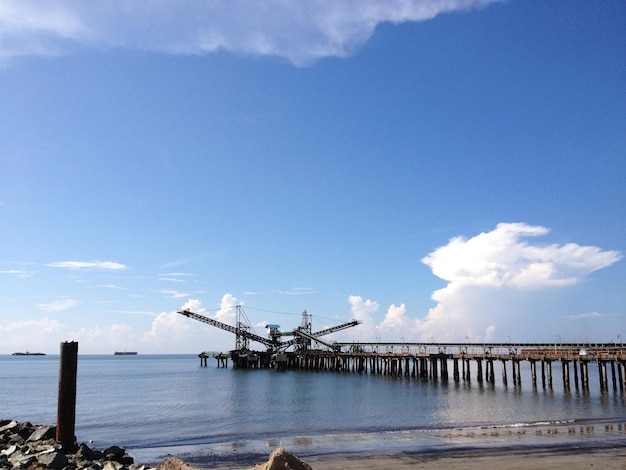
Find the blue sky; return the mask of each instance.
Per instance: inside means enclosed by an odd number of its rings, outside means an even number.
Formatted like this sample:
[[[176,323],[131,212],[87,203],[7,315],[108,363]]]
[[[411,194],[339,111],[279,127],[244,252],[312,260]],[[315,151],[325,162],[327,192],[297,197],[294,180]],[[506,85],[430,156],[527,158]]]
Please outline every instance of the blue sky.
[[[182,306],[232,324],[238,303],[260,335],[266,321],[289,329],[299,325],[302,309],[312,314],[314,330],[359,318],[364,324],[333,335],[333,340],[392,341],[619,341],[626,332],[626,74],[626,6],[619,0],[492,1],[462,0],[270,2],[138,2],[134,3],[20,0],[0,3],[0,354],[26,350],[57,353],[60,341],[78,340],[80,353],[109,353],[122,349],[151,353],[189,353],[233,348],[234,335],[175,314]]]

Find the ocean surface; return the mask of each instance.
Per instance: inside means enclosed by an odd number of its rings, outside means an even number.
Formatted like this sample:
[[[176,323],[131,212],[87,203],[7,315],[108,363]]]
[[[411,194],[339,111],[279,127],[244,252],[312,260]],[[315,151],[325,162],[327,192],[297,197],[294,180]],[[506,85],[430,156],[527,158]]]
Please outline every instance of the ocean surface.
[[[78,442],[89,442],[100,450],[112,445],[124,446],[138,461],[153,462],[168,454],[177,455],[197,464],[269,454],[274,447],[282,446],[300,456],[342,452],[357,452],[396,449],[433,449],[456,446],[479,445],[499,445],[497,436],[514,433],[526,436],[524,442],[532,443],[547,436],[536,429],[561,429],[561,436],[624,440],[626,436],[626,404],[624,391],[600,392],[596,365],[590,364],[590,385],[589,390],[563,389],[559,364],[553,363],[553,388],[532,387],[529,364],[522,363],[522,386],[505,386],[496,378],[496,384],[431,381],[409,378],[326,372],[218,369],[215,360],[210,358],[208,367],[201,367],[197,355],[145,355],[129,356],[79,355],[76,414],[76,434]],[[0,418],[54,425],[58,398],[59,356],[0,356]]]

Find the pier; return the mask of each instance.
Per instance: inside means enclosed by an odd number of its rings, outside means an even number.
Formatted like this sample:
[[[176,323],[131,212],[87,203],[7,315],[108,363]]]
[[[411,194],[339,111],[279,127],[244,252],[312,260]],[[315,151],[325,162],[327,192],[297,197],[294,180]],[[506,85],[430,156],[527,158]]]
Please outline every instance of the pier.
[[[370,342],[328,342],[320,338],[328,334],[361,324],[355,320],[315,332],[311,329],[311,316],[304,310],[300,326],[290,331],[282,331],[278,325],[267,324],[268,338],[252,333],[250,325],[241,320],[245,315],[238,305],[236,327],[181,308],[178,313],[187,317],[236,334],[235,349],[229,353],[233,368],[274,368],[278,370],[291,369],[405,377],[433,381],[495,384],[498,368],[503,386],[522,387],[522,363],[526,374],[529,370],[532,386],[552,389],[554,381],[553,364],[560,364],[563,389],[567,391],[572,388],[588,390],[590,385],[590,366],[596,367],[600,390],[604,392],[610,389],[623,392],[626,388],[626,350],[622,343],[476,343]],[[212,353],[218,362],[218,367],[228,368],[228,356],[223,353]],[[266,346],[266,351],[252,351],[249,345],[252,340]],[[207,366],[208,353],[199,353],[202,366]],[[287,335],[293,339],[284,340]]]
[[[499,380],[506,386],[521,387],[523,373],[528,375],[533,387],[552,388],[555,380],[562,380],[563,389],[588,389],[590,382],[590,367],[596,367],[600,390],[605,391],[611,389],[623,392],[626,388],[626,348],[622,345],[610,344],[562,344],[530,343],[518,344],[484,343],[336,343],[335,350],[312,349],[276,354],[269,352],[230,351],[233,368],[268,368],[320,371],[406,377],[422,380],[449,382],[472,382],[492,384]],[[553,377],[553,363],[560,363],[562,372],[559,377]]]

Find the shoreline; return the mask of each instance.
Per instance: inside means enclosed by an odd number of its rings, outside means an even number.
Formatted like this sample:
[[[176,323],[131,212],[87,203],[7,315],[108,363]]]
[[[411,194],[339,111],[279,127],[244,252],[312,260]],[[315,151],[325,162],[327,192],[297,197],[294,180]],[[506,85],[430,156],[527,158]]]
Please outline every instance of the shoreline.
[[[505,428],[476,428],[427,431],[410,431],[330,436],[298,436],[253,440],[242,440],[213,444],[202,444],[141,449],[128,449],[141,462],[156,463],[169,455],[175,456],[193,467],[217,470],[239,470],[248,469],[267,460],[268,455],[276,448],[283,448],[309,464],[316,470],[347,469],[421,468],[428,469],[451,468],[468,469],[471,462],[484,460],[488,468],[561,468],[565,469],[598,467],[607,469],[610,459],[626,457],[626,423],[589,422],[582,424],[539,425]],[[587,466],[578,466],[582,460],[589,459]]]
[[[325,454],[317,456],[301,456],[294,452],[292,453],[316,470],[370,470],[393,469],[407,470],[418,468],[426,470],[483,470],[487,468],[496,468],[526,470],[535,470],[539,468],[548,468],[552,470],[566,470],[592,468],[626,468],[625,464],[619,466],[618,462],[626,462],[626,443],[621,444],[574,446],[564,445],[532,446],[516,446],[496,448],[468,448],[448,450],[433,450],[392,453],[381,452],[352,454],[348,453]],[[187,464],[198,469],[225,470],[249,470],[267,460],[269,453],[257,456],[241,456],[237,459],[226,462],[198,462],[193,459],[181,459]]]
[[[320,439],[293,437],[252,442],[220,443],[221,448],[203,445],[167,447],[174,452],[146,460],[140,450],[113,446],[102,451],[78,442],[73,450],[63,450],[53,437],[55,427],[2,420],[0,428],[2,438],[0,466],[36,464],[40,468],[61,468],[73,462],[80,467],[113,461],[116,468],[128,470],[152,470],[157,466],[174,470],[212,469],[217,470],[275,470],[279,468],[295,470],[352,470],[409,469],[420,468],[426,470],[483,470],[487,468],[500,468],[524,470],[543,468],[559,470],[609,468],[626,468],[626,431],[626,422],[617,422],[612,424],[587,422],[579,425],[538,425],[527,428],[510,428],[504,432],[500,429],[473,428],[428,432],[377,433],[364,435],[324,436]],[[271,465],[275,452],[290,454],[297,463],[296,467]],[[153,448],[160,453],[166,448]]]

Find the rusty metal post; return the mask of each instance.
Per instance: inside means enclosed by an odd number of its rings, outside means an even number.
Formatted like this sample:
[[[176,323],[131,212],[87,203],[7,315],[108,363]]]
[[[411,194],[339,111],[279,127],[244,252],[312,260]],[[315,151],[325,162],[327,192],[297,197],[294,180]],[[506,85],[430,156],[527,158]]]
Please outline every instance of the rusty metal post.
[[[78,342],[61,342],[60,347],[59,382],[58,393],[57,423],[56,432],[56,441],[60,443],[64,449],[72,449],[75,445],[75,419],[76,397],[77,367]]]

